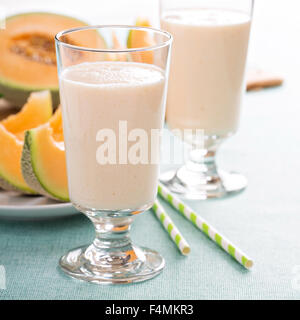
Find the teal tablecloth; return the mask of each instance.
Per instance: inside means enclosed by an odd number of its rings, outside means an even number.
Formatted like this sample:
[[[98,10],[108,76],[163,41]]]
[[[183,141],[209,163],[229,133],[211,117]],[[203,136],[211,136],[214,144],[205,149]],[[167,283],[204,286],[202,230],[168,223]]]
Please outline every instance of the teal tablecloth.
[[[0,299],[215,299],[300,299],[300,293],[300,123],[299,92],[300,48],[298,42],[300,27],[295,24],[298,10],[285,6],[285,2],[268,1],[257,2],[257,13],[253,33],[252,59],[286,72],[286,84],[281,88],[249,93],[245,96],[241,127],[237,135],[224,144],[219,161],[223,167],[243,172],[249,178],[249,185],[246,191],[237,196],[222,200],[203,202],[191,202],[191,206],[254,259],[255,264],[252,271],[247,271],[209,240],[204,235],[166,205],[170,214],[190,243],[193,250],[189,257],[182,257],[151,212],[139,216],[133,226],[132,236],[137,243],[160,251],[166,259],[166,269],[159,277],[143,283],[126,286],[99,286],[72,280],[62,275],[57,268],[58,258],[69,249],[91,241],[93,237],[93,229],[86,217],[80,216],[51,221],[30,222],[0,221],[0,265],[5,265],[7,280],[7,290],[0,290]],[[284,13],[290,18],[282,20]]]

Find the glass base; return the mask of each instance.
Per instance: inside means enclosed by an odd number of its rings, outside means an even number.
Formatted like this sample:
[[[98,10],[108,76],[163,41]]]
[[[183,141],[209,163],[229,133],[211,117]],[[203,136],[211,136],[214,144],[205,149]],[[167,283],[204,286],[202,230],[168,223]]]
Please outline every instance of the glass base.
[[[197,173],[183,167],[178,170],[164,172],[160,177],[160,181],[171,191],[187,199],[196,200],[204,200],[214,198],[220,198],[238,193],[244,190],[247,186],[247,180],[243,175],[233,172],[218,171],[213,175],[206,175],[201,172]]]
[[[144,281],[152,278],[158,275],[163,269],[165,265],[165,259],[157,252],[147,248],[132,246],[131,249],[125,253],[120,252],[119,256],[114,252],[113,254],[98,252],[93,245],[89,246],[83,246],[70,251],[60,259],[59,264],[62,270],[68,275],[74,278],[99,284],[124,284]]]

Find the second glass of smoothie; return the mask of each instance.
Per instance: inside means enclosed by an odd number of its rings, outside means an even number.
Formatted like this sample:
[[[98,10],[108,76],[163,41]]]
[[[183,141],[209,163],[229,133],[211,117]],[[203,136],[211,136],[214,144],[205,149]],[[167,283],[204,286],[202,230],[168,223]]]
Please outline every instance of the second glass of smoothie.
[[[69,251],[60,261],[60,266],[64,272],[73,277],[92,282],[117,284],[142,281],[153,277],[160,273],[164,266],[164,259],[159,253],[147,248],[138,247],[132,244],[129,235],[130,225],[136,215],[152,207],[157,193],[159,169],[159,162],[152,159],[158,159],[159,144],[151,144],[152,131],[162,129],[165,112],[165,99],[169,60],[169,51],[172,39],[168,33],[156,29],[120,26],[99,26],[67,30],[59,33],[56,37],[57,58],[67,165],[69,195],[73,205],[93,222],[96,232],[96,237],[92,244]],[[128,49],[125,42],[128,37],[148,39],[152,45]],[[119,39],[118,49],[110,48],[111,38]],[[75,46],[79,42],[81,46]]]
[[[175,172],[166,172],[160,178],[171,190],[191,199],[203,199],[219,197],[242,190],[246,187],[248,181],[241,175],[236,173],[220,171],[216,166],[215,159],[216,152],[220,144],[228,137],[236,132],[239,124],[241,100],[244,89],[244,77],[253,5],[253,0],[233,0],[229,1],[219,0],[210,1],[204,0],[187,1],[181,0],[161,0],[161,28],[171,33],[174,37],[167,103],[166,119],[169,128],[177,132],[189,144],[193,145],[188,162],[181,168]]]

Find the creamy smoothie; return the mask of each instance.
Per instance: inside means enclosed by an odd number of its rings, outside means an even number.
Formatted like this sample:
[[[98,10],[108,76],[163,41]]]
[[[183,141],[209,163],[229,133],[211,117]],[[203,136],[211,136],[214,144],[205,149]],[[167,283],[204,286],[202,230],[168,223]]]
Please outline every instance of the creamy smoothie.
[[[154,66],[141,63],[123,62],[97,62],[95,63],[85,63],[67,68],[60,74],[60,91],[64,122],[64,132],[66,147],[69,191],[72,202],[84,208],[115,210],[124,209],[139,209],[144,206],[152,204],[156,196],[158,177],[158,164],[129,164],[119,164],[119,120],[127,121],[128,134],[132,129],[141,128],[151,137],[151,129],[161,129],[163,124],[164,109],[164,91],[165,79],[162,70]],[[96,158],[97,149],[104,143],[96,140],[98,131],[105,128],[114,130],[116,137],[116,146],[117,164],[99,164]],[[128,142],[129,149],[135,142]]]
[[[167,124],[174,129],[204,129],[204,134],[208,136],[225,136],[236,131],[239,119],[241,97],[244,86],[243,82],[250,27],[250,15],[235,11],[212,9],[180,9],[182,10],[167,11],[161,19],[161,27],[171,33],[174,37],[167,101]]]

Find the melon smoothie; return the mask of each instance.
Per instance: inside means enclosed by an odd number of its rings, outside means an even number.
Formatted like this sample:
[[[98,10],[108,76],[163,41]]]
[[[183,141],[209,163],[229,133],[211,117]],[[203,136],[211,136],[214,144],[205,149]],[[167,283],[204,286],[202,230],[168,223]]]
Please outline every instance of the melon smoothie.
[[[186,198],[204,200],[208,198],[215,198],[243,190],[247,184],[246,178],[239,174],[218,170],[215,160],[216,153],[221,143],[228,137],[236,132],[239,124],[241,102],[244,89],[244,77],[252,15],[253,5],[253,0],[210,1],[206,0],[161,0],[161,27],[171,33],[174,38],[167,98],[166,120],[169,128],[195,149],[190,152],[188,161],[181,168],[164,173],[160,178],[172,191],[180,194]]]
[[[161,18],[161,27],[174,35],[174,43],[172,55],[167,104],[167,121],[170,128],[187,129],[203,129],[206,136],[216,135],[221,137],[226,136],[236,131],[239,120],[240,107],[250,27],[250,18],[248,14],[238,12],[230,10],[212,9],[184,9],[170,11]]]
[[[120,159],[119,148],[128,143],[128,151],[134,142],[126,142],[127,137],[120,132],[119,121],[126,122],[128,136],[133,129],[142,129],[151,139],[151,129],[161,129],[163,124],[164,92],[165,79],[161,69],[151,65],[141,63],[111,62],[97,62],[95,63],[85,63],[67,68],[60,74],[60,90],[64,120],[64,133],[66,141],[67,163],[70,196],[73,203],[82,208],[114,210],[135,209],[151,205],[156,197],[158,176],[158,164],[152,163],[149,154],[149,163],[130,163],[130,159]],[[107,129],[114,133],[116,137],[116,145],[107,146],[115,149],[115,155],[110,162],[102,163],[97,160],[97,151],[105,139],[100,137],[99,130]],[[159,152],[159,150],[152,150],[152,152]]]
[[[90,219],[95,229],[95,237],[92,243],[69,251],[60,259],[59,264],[62,270],[71,277],[99,284],[125,284],[143,281],[154,277],[162,271],[165,265],[164,258],[157,252],[148,248],[136,246],[130,239],[130,227],[137,215],[152,207],[156,197],[158,187],[160,135],[164,120],[166,95],[172,37],[169,33],[157,29],[134,26],[125,26],[89,26],[62,31],[55,36],[65,146],[69,196],[73,205]],[[99,38],[96,45],[87,47],[70,44],[70,37],[77,35],[81,40],[95,36]],[[118,44],[118,49],[108,47],[111,39]],[[154,61],[155,56],[161,57],[158,62]],[[130,36],[130,48],[126,47]],[[141,41],[141,37],[152,41]]]

